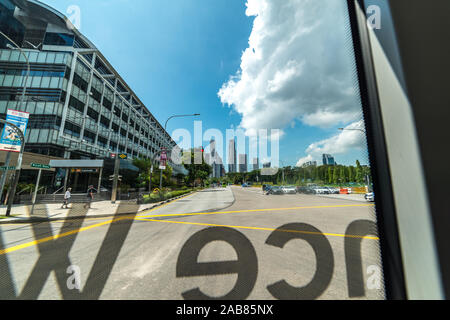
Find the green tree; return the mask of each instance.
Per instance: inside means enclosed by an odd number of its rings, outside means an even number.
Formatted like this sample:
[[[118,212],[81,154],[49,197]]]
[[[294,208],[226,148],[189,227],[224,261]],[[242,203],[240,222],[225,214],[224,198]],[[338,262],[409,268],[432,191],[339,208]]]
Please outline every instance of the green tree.
[[[353,168],[354,167],[350,166],[348,168],[348,180],[349,182],[353,182],[354,181],[353,178]]]
[[[335,165],[333,172],[333,183],[336,184],[337,184],[339,179],[339,174],[338,169]]]
[[[141,188],[147,184],[150,188],[151,167],[153,165],[151,164],[151,160],[146,158],[135,158],[137,159],[133,159],[133,165],[139,169],[138,183],[139,183]],[[156,178],[152,176],[152,183],[156,183]],[[148,191],[151,192],[151,190]]]
[[[186,180],[188,184],[194,186],[198,182],[203,186],[206,179],[208,178],[212,171],[212,167],[206,163],[204,157],[203,152],[201,156],[202,162],[203,163],[199,164],[194,163],[197,156],[193,151],[187,154],[188,159],[190,155],[190,163],[184,162],[184,166],[188,171],[188,175]],[[186,152],[183,156],[186,157]]]
[[[330,185],[333,181],[333,177],[332,168],[330,167],[328,167],[328,182]]]
[[[339,170],[339,179],[341,183],[346,183],[347,181],[345,173],[345,170],[343,166],[341,166]]]

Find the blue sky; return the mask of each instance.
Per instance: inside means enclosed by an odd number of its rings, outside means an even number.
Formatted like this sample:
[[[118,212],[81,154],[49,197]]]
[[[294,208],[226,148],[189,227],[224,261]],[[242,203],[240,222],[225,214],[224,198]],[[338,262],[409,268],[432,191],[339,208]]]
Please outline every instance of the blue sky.
[[[355,137],[356,132],[346,132],[347,137],[339,137],[338,127],[355,126],[358,120],[353,109],[342,113],[332,125],[323,122],[322,118],[330,118],[329,114],[340,114],[325,106],[325,113],[316,113],[301,107],[294,114],[290,111],[315,99],[298,99],[294,104],[284,103],[281,107],[257,88],[248,88],[248,83],[266,82],[273,85],[278,78],[283,79],[282,67],[269,60],[255,65],[251,57],[247,59],[242,55],[249,46],[249,38],[252,33],[253,42],[251,54],[274,50],[286,44],[268,42],[268,37],[261,40],[259,35],[266,31],[254,29],[253,24],[256,15],[262,17],[262,26],[272,30],[288,18],[275,19],[262,10],[269,10],[258,5],[268,0],[249,1],[249,12],[243,0],[178,0],[174,1],[122,0],[44,0],[43,2],[68,15],[67,8],[76,4],[81,10],[80,31],[96,45],[154,115],[163,124],[171,114],[200,113],[204,131],[210,128],[217,128],[225,134],[226,129],[241,126],[247,130],[260,128],[256,123],[273,118],[274,128],[282,129],[284,133],[280,141],[280,157],[286,165],[294,165],[302,158],[317,159],[321,152],[333,151],[332,145],[343,143],[347,151],[334,156],[339,163],[354,164],[356,158],[366,164],[365,151],[356,145],[362,142]],[[255,76],[247,83],[235,78],[234,82],[249,92],[259,104],[249,105],[246,95],[227,85],[230,78],[240,74]],[[171,120],[168,127],[169,133],[178,128],[185,128],[193,132],[193,118]],[[271,8],[272,11],[284,10],[288,14],[294,10],[310,10],[302,7],[302,0],[294,1],[297,8]],[[289,66],[293,60],[307,59],[308,53],[297,57],[286,57]],[[222,97],[217,96],[222,86],[227,87]],[[284,30],[280,27],[282,34],[288,34],[295,29]],[[276,75],[267,81],[264,74]],[[335,43],[331,40],[330,51],[334,50]],[[251,112],[259,115],[261,120],[253,116]],[[303,39],[305,43],[317,40]],[[271,128],[270,121],[264,127]],[[283,55],[276,60],[284,61]],[[276,68],[267,70],[267,65]],[[318,8],[311,8],[312,14]],[[242,62],[244,70],[239,70]],[[318,96],[328,95],[321,92]],[[323,141],[318,145],[311,145]]]

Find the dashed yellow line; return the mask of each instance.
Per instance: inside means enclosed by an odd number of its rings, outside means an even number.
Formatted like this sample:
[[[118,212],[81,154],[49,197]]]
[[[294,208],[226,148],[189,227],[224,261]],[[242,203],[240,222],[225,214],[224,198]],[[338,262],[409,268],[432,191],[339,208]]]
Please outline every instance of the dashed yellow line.
[[[274,231],[278,230],[280,232],[296,233],[316,235],[321,235],[337,237],[352,238],[357,238],[375,240],[379,240],[379,237],[369,236],[352,235],[333,233],[328,233],[312,232],[296,230],[287,230],[270,228],[256,227],[241,226],[227,225],[214,224],[206,223],[199,223],[178,221],[158,220],[154,219],[136,218],[136,220],[165,223],[177,224],[192,225],[204,226],[223,227],[241,229],[259,230],[268,231]]]
[[[195,213],[173,214],[154,215],[142,216],[142,214],[147,214],[152,211],[160,209],[168,205],[193,195],[194,194],[189,194],[189,195],[176,199],[165,204],[141,213],[134,218],[135,220],[173,223],[210,226],[222,226],[219,225],[173,221],[166,221],[149,219],[149,218],[181,216],[206,215],[221,214],[233,213],[256,212],[279,211],[308,209],[327,208],[365,207],[373,206],[373,204],[357,205],[313,206],[303,207],[281,208],[259,209],[228,211],[217,212]],[[36,240],[12,247],[3,249],[0,250],[0,255],[37,245],[41,243],[46,242],[71,235],[106,225],[119,221],[132,218],[124,216],[114,219],[113,219],[89,226],[76,229],[70,231]],[[273,231],[277,229],[239,226],[224,226],[227,227],[260,230]],[[351,235],[347,237],[357,237],[367,239],[378,240],[378,237],[371,237],[351,236]],[[324,235],[345,237],[347,235],[333,234],[329,233]],[[283,232],[300,232],[293,230],[287,230]],[[101,219],[103,218],[91,218],[85,220]],[[57,222],[60,220],[50,221],[53,222]]]
[[[167,217],[185,216],[202,215],[215,215],[219,214],[242,213],[256,212],[279,211],[287,211],[298,210],[309,209],[332,208],[338,208],[361,207],[373,207],[373,204],[359,204],[357,205],[344,205],[322,206],[305,206],[301,207],[279,208],[253,209],[240,210],[230,211],[206,212],[191,213],[171,214],[155,215],[141,216],[138,217],[142,218],[146,218]]]
[[[128,216],[124,216],[118,218],[96,224],[89,226],[76,229],[70,231],[55,235],[28,242],[26,243],[3,249],[0,250],[0,255],[2,255],[19,250],[40,244],[41,243],[51,241],[60,238],[68,236],[95,228],[110,224],[114,222],[121,221],[121,220],[132,219]],[[150,212],[161,208],[184,198],[192,195],[191,193],[190,195],[171,201],[161,206],[149,210],[146,212]],[[50,222],[56,222],[55,220]]]

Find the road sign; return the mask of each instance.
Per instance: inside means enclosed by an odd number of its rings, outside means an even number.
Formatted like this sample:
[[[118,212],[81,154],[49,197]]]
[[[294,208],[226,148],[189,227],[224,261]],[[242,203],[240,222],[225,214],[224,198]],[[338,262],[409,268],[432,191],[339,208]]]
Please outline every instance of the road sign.
[[[14,170],[17,168],[14,166],[8,166],[10,167],[5,166],[1,166],[0,169],[0,171],[5,171]]]
[[[124,160],[127,159],[127,154],[119,154],[119,158]]]
[[[70,172],[75,173],[97,173],[98,171],[98,169],[79,169],[75,168],[70,170],[72,171]]]
[[[0,150],[5,151],[20,152],[21,146],[21,140],[19,135],[11,126],[6,124],[3,129],[2,134],[0,138]],[[25,137],[26,130],[27,126],[29,117],[29,113],[10,109],[8,109],[7,114],[6,121],[12,123],[18,127],[22,132]]]
[[[166,169],[166,160],[161,159],[160,162],[159,169],[164,170]]]
[[[49,165],[40,164],[36,163],[31,163],[30,166],[34,168],[43,169],[51,169],[51,166]]]
[[[167,152],[165,147],[161,148],[160,161],[159,169],[164,170],[166,169],[167,156]]]

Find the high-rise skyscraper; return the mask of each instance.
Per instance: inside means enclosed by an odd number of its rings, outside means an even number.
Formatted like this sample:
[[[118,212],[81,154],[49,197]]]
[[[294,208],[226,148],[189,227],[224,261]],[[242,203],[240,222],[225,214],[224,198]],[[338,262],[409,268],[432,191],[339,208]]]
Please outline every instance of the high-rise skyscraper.
[[[221,157],[219,155],[216,150],[215,144],[215,140],[212,139],[210,142],[210,155],[211,153],[210,159],[210,163],[209,163],[212,167],[212,171],[211,176],[214,178],[218,178],[222,177],[222,169],[223,165]]]
[[[228,161],[228,172],[233,173],[233,172],[237,172],[237,165],[236,146],[235,139],[231,139],[230,141],[229,139]]]
[[[255,158],[253,158],[253,164],[252,162],[253,168],[253,170],[259,170],[259,158],[257,157]]]
[[[312,167],[316,167],[317,165],[317,161],[307,161],[309,162],[305,162],[302,166],[302,168]]]
[[[323,165],[336,165],[336,164],[335,160],[333,156],[329,154],[323,154]]]
[[[239,154],[239,171],[240,173],[244,173],[247,172],[248,168],[247,167],[247,154]]]
[[[267,163],[263,163],[263,168],[271,168],[271,162],[265,162]]]

